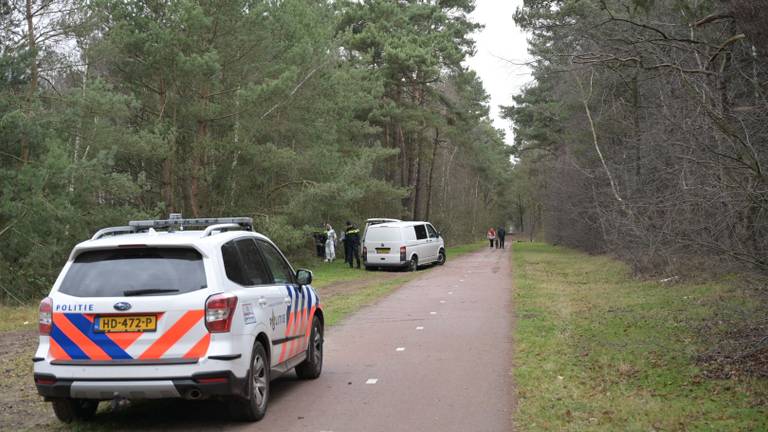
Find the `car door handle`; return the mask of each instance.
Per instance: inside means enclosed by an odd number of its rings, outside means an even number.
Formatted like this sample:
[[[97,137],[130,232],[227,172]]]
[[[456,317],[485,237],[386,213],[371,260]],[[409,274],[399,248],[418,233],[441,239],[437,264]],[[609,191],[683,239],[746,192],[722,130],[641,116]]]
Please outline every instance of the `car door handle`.
[[[266,307],[268,305],[268,301],[264,298],[259,298],[258,301],[258,305],[262,307]]]
[[[286,297],[285,296],[284,301],[285,304],[290,306],[292,302],[292,299],[290,297]]]

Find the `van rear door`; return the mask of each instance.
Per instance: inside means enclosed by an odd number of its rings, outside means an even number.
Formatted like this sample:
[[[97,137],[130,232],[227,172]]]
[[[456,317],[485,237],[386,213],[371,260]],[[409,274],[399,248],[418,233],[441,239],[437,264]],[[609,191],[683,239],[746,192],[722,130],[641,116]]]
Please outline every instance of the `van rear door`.
[[[402,228],[398,226],[375,225],[370,227],[366,235],[365,244],[367,255],[367,265],[371,266],[382,265],[396,265],[402,263],[400,255],[400,247],[405,245],[402,234]]]

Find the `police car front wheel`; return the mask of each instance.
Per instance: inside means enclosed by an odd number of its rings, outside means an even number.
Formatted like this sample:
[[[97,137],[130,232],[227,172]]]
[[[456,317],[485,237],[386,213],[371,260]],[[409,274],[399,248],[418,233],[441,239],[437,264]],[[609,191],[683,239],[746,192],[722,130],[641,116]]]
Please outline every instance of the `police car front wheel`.
[[[51,401],[54,412],[57,418],[64,423],[70,423],[76,420],[88,420],[93,417],[98,407],[98,401],[96,400],[64,398],[56,398]]]
[[[308,347],[306,360],[297,366],[295,369],[297,376],[302,379],[315,379],[320,376],[322,370],[323,356],[323,328],[321,320],[316,316],[313,317],[312,328],[310,336],[310,343]]]

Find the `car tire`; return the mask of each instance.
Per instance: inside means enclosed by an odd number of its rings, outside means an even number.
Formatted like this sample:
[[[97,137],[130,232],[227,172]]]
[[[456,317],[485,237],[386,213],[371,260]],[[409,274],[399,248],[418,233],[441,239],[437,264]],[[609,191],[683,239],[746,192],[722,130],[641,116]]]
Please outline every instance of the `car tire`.
[[[408,264],[407,271],[412,272],[418,271],[418,258],[417,256],[413,256],[409,262]]]
[[[315,379],[319,377],[322,371],[323,357],[323,325],[318,316],[313,316],[312,327],[310,335],[310,342],[307,351],[307,358],[300,364],[296,366],[295,370],[298,377],[302,379]]]
[[[51,400],[54,413],[61,422],[70,423],[73,421],[81,421],[91,419],[95,414],[98,408],[99,401],[86,399],[60,398]]]
[[[251,358],[251,364],[247,376],[246,398],[237,398],[230,406],[234,417],[239,420],[253,422],[261,420],[266,414],[270,391],[270,363],[264,347],[261,342],[256,341],[253,350]]]
[[[447,259],[445,251],[441,249],[439,252],[437,261],[437,265],[443,265],[446,263]]]

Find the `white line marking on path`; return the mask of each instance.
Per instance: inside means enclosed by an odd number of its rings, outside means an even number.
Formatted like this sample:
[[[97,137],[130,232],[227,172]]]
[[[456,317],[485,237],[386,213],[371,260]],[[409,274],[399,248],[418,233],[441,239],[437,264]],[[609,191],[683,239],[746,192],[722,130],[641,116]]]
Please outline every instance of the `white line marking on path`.
[[[432,311],[431,310],[430,315],[435,315],[438,313],[434,311]]]
[[[397,352],[401,352],[405,350],[405,347],[397,347],[396,350]]]
[[[366,381],[366,384],[376,384],[378,380],[377,378],[371,378]]]
[[[448,293],[449,295],[453,295],[453,291],[449,291]]]
[[[440,300],[441,305],[442,304],[446,303],[446,301],[444,300]]]
[[[417,325],[416,330],[420,330],[419,331],[424,329],[424,327],[422,326],[418,326]]]

